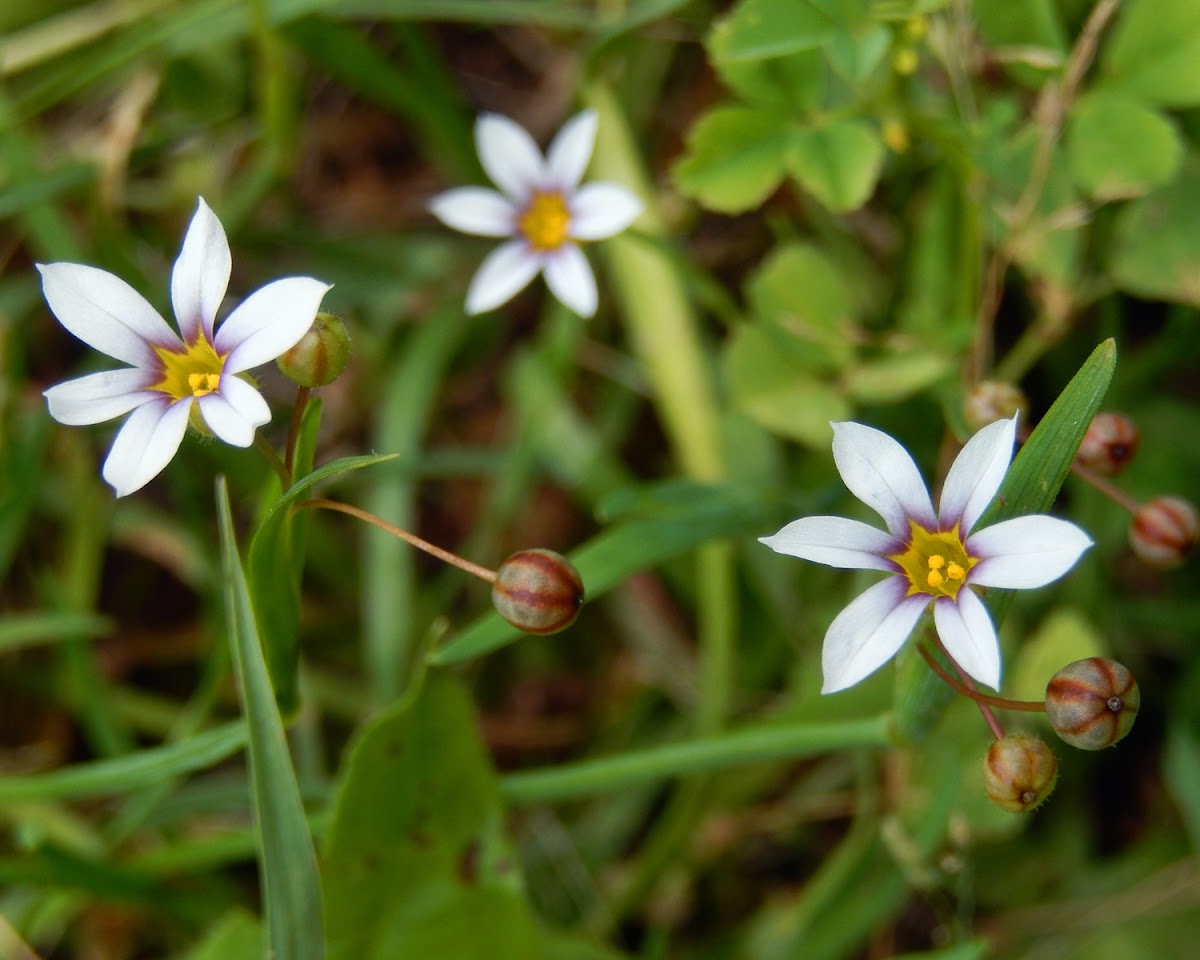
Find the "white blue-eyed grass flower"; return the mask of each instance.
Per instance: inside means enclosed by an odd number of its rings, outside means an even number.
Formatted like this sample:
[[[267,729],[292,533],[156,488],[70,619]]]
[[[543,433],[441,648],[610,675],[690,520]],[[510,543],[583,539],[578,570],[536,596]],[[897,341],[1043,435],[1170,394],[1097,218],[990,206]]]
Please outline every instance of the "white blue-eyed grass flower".
[[[975,531],[975,525],[998,491],[1012,459],[1017,421],[1015,417],[985,426],[969,440],[951,466],[944,483],[937,512],[912,457],[895,439],[880,431],[854,422],[834,423],[833,456],[846,488],[884,519],[885,531],[848,518],[819,516],[799,519],[761,541],[778,552],[838,568],[878,570],[891,575],[853,600],[831,623],[823,642],[823,694],[847,689],[875,671],[899,650],[931,603],[939,639],[959,666],[976,680],[998,690],[1001,676],[1001,659],[995,627],[974,587],[1016,589],[1040,587],[1063,576],[1093,542],[1085,532],[1069,522],[1044,515],[1021,516]]]
[[[578,244],[610,237],[626,229],[642,211],[642,203],[627,187],[602,181],[579,185],[593,150],[597,121],[594,111],[583,111],[563,125],[544,157],[529,134],[512,120],[497,114],[482,114],[475,123],[475,138],[481,165],[499,190],[480,187],[459,187],[440,194],[430,202],[430,211],[448,226],[470,234],[511,238],[487,256],[471,281],[466,298],[466,311],[473,314],[496,308],[513,297],[542,272],[552,293],[566,306],[585,318],[594,315],[597,303],[596,283],[591,269]]]
[[[224,228],[201,198],[171,275],[171,301],[179,329],[178,335],[149,303],[126,282],[102,269],[74,263],[39,264],[46,302],[63,327],[87,345],[131,367],[87,375],[45,390],[51,417],[66,425],[88,425],[130,414],[114,440],[101,474],[119,497],[137,491],[160,472],[176,454],[189,423],[236,447],[250,446],[257,428],[270,421],[270,409],[256,388],[239,374],[274,359],[293,345],[310,329],[328,285],[309,277],[290,277],[271,282],[250,295],[216,328],[215,316],[227,290],[232,261]]]

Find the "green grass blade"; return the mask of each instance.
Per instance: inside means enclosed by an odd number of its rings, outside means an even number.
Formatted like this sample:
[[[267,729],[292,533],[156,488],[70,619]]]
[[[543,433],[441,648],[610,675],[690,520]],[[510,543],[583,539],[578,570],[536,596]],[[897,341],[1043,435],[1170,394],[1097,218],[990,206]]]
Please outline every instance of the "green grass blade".
[[[247,727],[248,754],[256,828],[259,835],[260,867],[269,956],[277,960],[313,960],[324,957],[321,892],[316,856],[261,645],[246,578],[238,555],[226,485],[223,476],[216,482],[230,643]]]
[[[599,534],[569,556],[584,581],[587,598],[593,599],[638,569],[650,567],[716,539],[745,536],[767,523],[768,511],[755,499],[725,488],[692,486],[688,499],[664,509],[660,515],[621,524]],[[481,617],[430,658],[436,665],[447,665],[471,659],[502,647],[524,635],[493,612]]]
[[[202,770],[220,762],[240,750],[246,742],[246,730],[241,722],[225,725],[168,746],[144,749],[138,752],[113,759],[82,764],[50,772],[0,778],[0,806],[122,793]]]

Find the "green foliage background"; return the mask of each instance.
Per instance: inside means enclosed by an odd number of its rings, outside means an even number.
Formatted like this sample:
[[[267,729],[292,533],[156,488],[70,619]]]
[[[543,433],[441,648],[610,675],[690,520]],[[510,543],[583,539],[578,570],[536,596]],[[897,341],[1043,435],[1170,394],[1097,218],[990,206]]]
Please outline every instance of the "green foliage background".
[[[8,0],[0,16],[0,958],[474,958],[771,960],[1182,957],[1200,937],[1200,669],[1195,559],[1171,573],[1149,569],[1126,546],[1127,511],[1065,471],[1100,401],[1140,423],[1141,453],[1117,484],[1135,501],[1170,493],[1199,500],[1200,446],[1200,6],[1188,0],[156,0]],[[969,433],[965,396],[992,378],[1021,385],[1032,434],[996,510],[1052,510],[1086,527],[1097,544],[1060,584],[988,602],[1004,619],[1005,695],[1038,700],[1050,675],[1069,660],[1100,653],[1126,662],[1142,684],[1142,717],[1117,748],[1086,756],[1058,743],[1060,785],[1044,808],[1019,819],[990,807],[979,782],[989,734],[973,705],[951,695],[910,650],[851,692],[820,697],[820,642],[833,616],[874,578],[777,557],[755,540],[802,514],[862,514],[831,460],[829,420],[860,419],[896,435],[935,481]],[[125,278],[166,314],[169,271],[198,194],[222,217],[234,253],[233,298],[283,274],[308,274],[335,284],[324,304],[349,322],[354,359],[303,419],[300,480],[285,492],[256,455],[190,436],[168,470],[136,495],[115,502],[98,474],[112,428],[64,428],[49,420],[41,390],[106,365],[61,330],[42,300],[35,262],[94,263]],[[478,112],[506,112],[544,142],[580,106],[600,115],[591,177],[629,184],[649,205],[633,231],[588,250],[600,278],[600,313],[584,323],[535,286],[492,315],[464,316],[463,293],[488,244],[440,228],[425,205],[442,188],[484,181],[471,138]],[[487,588],[346,517],[290,509],[312,495],[338,496],[492,568],[520,547],[551,546],[576,561],[591,600],[569,632],[526,637],[489,612]],[[280,444],[294,394],[274,369],[258,372],[276,416],[263,435]]]

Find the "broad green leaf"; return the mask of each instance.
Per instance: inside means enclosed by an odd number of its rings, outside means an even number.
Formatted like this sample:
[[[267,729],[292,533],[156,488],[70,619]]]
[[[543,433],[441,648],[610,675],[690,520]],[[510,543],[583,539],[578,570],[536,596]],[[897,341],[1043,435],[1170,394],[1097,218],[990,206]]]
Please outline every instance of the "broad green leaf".
[[[688,134],[686,153],[673,169],[673,176],[680,190],[710,209],[725,213],[738,213],[757,207],[777,188],[786,171],[785,160],[793,130],[786,118],[776,113],[744,107],[731,106],[717,108],[704,115]]]
[[[1127,205],[1118,215],[1109,256],[1108,268],[1114,282],[1119,288],[1142,297],[1172,300],[1200,307],[1200,165],[1188,165],[1176,181]]]
[[[1103,85],[1108,90],[1145,99],[1164,106],[1182,108],[1200,106],[1200,5],[1192,0],[1126,0],[1105,49],[1102,65]]]
[[[1004,56],[1013,75],[1027,84],[1041,84],[1047,73],[1058,69],[1062,64],[1067,48],[1067,41],[1055,0],[977,0],[972,5],[971,14],[982,38],[989,48]]]
[[[260,960],[264,955],[264,939],[261,925],[255,917],[241,910],[236,910],[226,916],[206,935],[205,939],[186,955],[186,960]]]
[[[760,60],[815,48],[823,44],[860,15],[862,5],[852,0],[741,0],[729,16],[726,27],[727,39],[723,44],[723,56],[729,60]]]
[[[327,839],[325,861],[330,960],[387,960],[399,957],[452,957],[456,960],[522,960],[540,955],[540,932],[522,898],[515,858],[503,837],[502,811],[496,778],[479,737],[473,709],[458,680],[446,674],[431,674],[417,695],[385,713],[364,732],[350,750]]]
[[[767,523],[769,511],[754,498],[729,488],[670,485],[674,494],[670,503],[659,504],[651,515],[628,520],[600,533],[570,554],[569,558],[579,571],[589,599],[594,599],[636,570],[654,566],[669,558],[685,553],[710,540],[743,535]],[[492,611],[479,618],[429,658],[432,664],[448,665],[472,659],[493,651],[526,636]],[[588,616],[586,606],[581,616]]]
[[[746,295],[755,316],[795,339],[798,347],[791,355],[806,371],[840,371],[854,359],[856,333],[853,322],[863,307],[848,279],[834,262],[814,245],[790,242],[777,248],[755,272],[747,283]]]
[[[827,66],[821,51],[816,49],[799,51],[783,56],[760,60],[729,60],[726,56],[729,39],[729,21],[720,21],[710,33],[706,44],[710,60],[724,84],[750,105],[781,111],[786,115],[804,115],[818,108],[825,94]]]
[[[868,199],[878,179],[884,155],[884,147],[870,126],[862,121],[847,120],[833,122],[794,131],[789,140],[786,158],[787,168],[797,181],[823,204],[836,212],[847,212],[858,208]]]
[[[955,368],[955,358],[949,354],[927,350],[915,350],[861,362],[849,369],[841,381],[842,388],[856,403],[875,404],[895,402],[933,385],[948,376]]]
[[[995,498],[974,529],[982,529],[1007,519],[1024,515],[1049,512],[1074,460],[1075,453],[1110,384],[1116,361],[1116,346],[1111,338],[1098,345],[1024,442],[1015,457]],[[924,629],[928,614],[914,632],[913,641],[905,645],[898,660],[895,706],[897,733],[917,743],[925,738],[956,694],[922,662],[914,646]],[[998,630],[1013,598],[1013,591],[990,589],[984,601]]]
[[[274,504],[262,519],[251,541],[247,561],[247,574],[266,658],[281,706],[287,713],[294,709],[296,701],[296,675],[298,660],[299,589],[300,559],[297,555],[296,519],[291,509],[312,486],[321,481],[394,458],[394,454],[345,457],[320,467],[295,482]]]
[[[1020,648],[1007,684],[1007,695],[1020,700],[1044,700],[1046,686],[1052,676],[1066,664],[1089,657],[1104,656],[1106,652],[1101,635],[1082,612],[1071,608],[1060,608],[1048,615]]]
[[[262,649],[250,593],[239,555],[224,477],[217,480],[217,499],[227,611],[227,627],[247,731],[247,750],[259,855],[260,881],[266,926],[268,954],[277,960],[319,960],[325,956],[322,924],[321,885],[316,856],[288,749],[288,745]]]
[[[741,326],[726,348],[722,359],[731,399],[738,410],[769,430],[819,449],[827,448],[831,436],[829,422],[849,418],[852,408],[835,386],[810,373],[803,356],[805,345],[787,332],[766,324]]]
[[[1067,155],[1075,181],[1082,190],[1101,201],[1135,196],[1168,182],[1177,174],[1183,157],[1183,145],[1178,130],[1169,118],[1140,101],[1119,95],[1099,92],[1081,97],[1070,114],[1067,132]]]
[[[824,48],[833,69],[852,87],[858,89],[863,87],[883,62],[887,53],[893,42],[893,33],[882,25],[855,32],[839,31]]]

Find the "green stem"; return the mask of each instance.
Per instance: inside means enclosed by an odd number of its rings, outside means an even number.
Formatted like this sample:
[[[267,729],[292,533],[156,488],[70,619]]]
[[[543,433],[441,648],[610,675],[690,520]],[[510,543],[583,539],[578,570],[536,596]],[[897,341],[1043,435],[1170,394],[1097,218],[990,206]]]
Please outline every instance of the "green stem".
[[[284,491],[288,490],[292,483],[291,473],[287,466],[272,446],[261,434],[256,432],[254,439],[254,446],[266,459],[279,478]]]
[[[501,780],[503,796],[515,804],[547,803],[618,790],[629,786],[757,762],[790,758],[847,749],[887,747],[891,742],[889,715],[881,715],[860,720],[818,724],[761,726],[615,756],[511,774]]]
[[[678,272],[662,250],[634,236],[614,236],[602,247],[619,297],[633,349],[651,384],[658,412],[685,475],[700,482],[719,482],[726,474],[717,400],[698,320],[691,307]],[[722,728],[731,700],[736,618],[732,552],[720,546],[702,550],[697,561],[697,617],[701,663],[697,729],[705,734]],[[585,98],[598,115],[600,132],[592,167],[600,178],[626,184],[648,202],[653,193],[633,135],[611,89],[597,82],[585,91]],[[667,233],[650,205],[638,221],[642,232],[651,237],[663,237]]]

